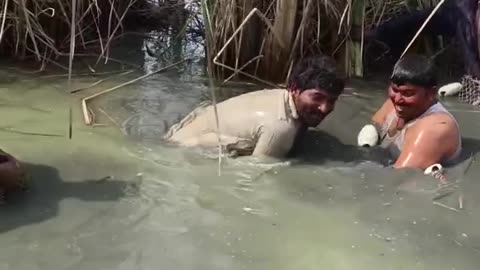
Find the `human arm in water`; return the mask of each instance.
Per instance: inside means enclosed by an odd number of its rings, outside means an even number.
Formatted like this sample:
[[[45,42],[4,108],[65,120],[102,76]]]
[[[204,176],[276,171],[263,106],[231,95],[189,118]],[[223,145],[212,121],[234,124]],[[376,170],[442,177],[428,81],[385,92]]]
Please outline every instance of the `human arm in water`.
[[[357,142],[358,146],[365,147],[375,146],[379,143],[381,143],[382,127],[388,115],[392,110],[393,106],[390,100],[388,98],[381,107],[376,112],[373,116],[370,124],[366,124],[360,131],[357,136]]]
[[[415,125],[407,130],[405,136],[404,146],[399,156],[394,165],[394,168],[416,168],[424,170],[433,164],[440,163],[444,159],[453,154],[456,150],[458,146],[458,131],[455,124],[447,114],[440,113],[430,115],[418,120]]]
[[[289,125],[282,122],[260,127],[258,134],[258,139],[252,154],[254,156],[261,157],[265,157],[281,158],[286,156],[291,149],[294,144],[296,136],[298,132]]]
[[[452,130],[452,124],[455,125],[447,115],[434,115],[426,118],[428,123],[421,128],[421,123],[425,119],[419,120],[419,125],[415,125],[415,129],[410,129],[405,140],[405,146],[401,154],[393,166],[393,168],[404,168],[409,167],[418,168],[424,170],[433,165],[438,163],[445,156],[441,153],[446,152],[451,153],[451,150],[445,145],[439,148],[436,147],[439,141],[445,140],[445,137],[452,136],[447,133]],[[379,134],[381,127],[384,123],[388,114],[395,109],[390,99],[387,99],[379,110],[372,117],[372,123],[376,128]],[[438,171],[433,171],[428,174],[439,180],[443,183],[447,181],[442,169]],[[434,125],[429,125],[433,123],[437,123]],[[456,140],[453,144],[456,145]],[[437,125],[441,127],[439,129]]]
[[[377,131],[379,131],[381,126],[383,125],[389,113],[393,111],[394,109],[393,103],[390,99],[386,99],[386,100],[383,104],[372,117],[371,120],[372,124],[377,128]]]

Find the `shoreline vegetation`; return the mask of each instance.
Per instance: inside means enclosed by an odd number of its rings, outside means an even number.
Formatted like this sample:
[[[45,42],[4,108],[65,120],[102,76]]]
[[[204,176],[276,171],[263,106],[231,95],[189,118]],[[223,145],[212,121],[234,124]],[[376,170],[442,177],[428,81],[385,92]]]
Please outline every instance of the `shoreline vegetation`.
[[[234,79],[248,80],[273,86],[283,85],[294,63],[299,59],[308,55],[325,54],[333,56],[337,61],[339,70],[348,77],[365,77],[369,68],[382,67],[396,59],[388,59],[388,50],[380,44],[368,41],[371,30],[383,23],[414,11],[430,9],[436,6],[441,0],[380,0],[202,0],[85,0],[54,0],[48,1],[26,0],[2,0],[0,7],[0,55],[21,62],[28,62],[34,73],[42,73],[48,65],[64,70],[70,80],[78,61],[94,74],[99,66],[115,61],[138,71],[139,67],[111,57],[111,49],[116,40],[138,29],[170,29],[178,39],[194,36],[204,46],[208,73],[209,77],[224,83]],[[442,54],[449,55],[448,42],[439,37],[433,39],[420,35],[412,44],[411,50],[420,51],[429,55]],[[112,90],[108,89],[81,99],[84,117],[86,125],[94,124],[94,116],[85,101]],[[126,85],[191,59],[177,59],[159,69],[122,85]],[[156,55],[155,51],[146,46],[147,54]],[[69,89],[69,93],[78,93],[76,89]],[[118,72],[132,72],[126,69]],[[369,56],[374,51],[375,57]],[[119,85],[114,90],[123,86]]]
[[[210,75],[227,81],[234,78],[253,78],[274,83],[281,83],[285,81],[293,64],[297,59],[314,54],[327,54],[333,56],[347,77],[363,77],[368,66],[374,64],[366,56],[372,50],[378,51],[380,45],[368,42],[369,31],[385,22],[411,12],[435,7],[440,0],[383,0],[379,1],[369,0],[239,0],[235,1],[223,0],[101,0],[97,1],[61,0],[44,1],[30,0],[2,0],[0,7],[0,54],[20,60],[32,60],[39,66],[38,70],[42,71],[46,65],[54,65],[67,71],[70,67],[58,59],[67,58],[96,57],[95,64],[108,63],[112,44],[133,29],[146,26],[152,29],[173,28],[180,39],[185,32],[194,33],[204,40]],[[420,36],[413,44],[414,49],[432,55],[445,50],[447,42],[439,37],[434,40]]]

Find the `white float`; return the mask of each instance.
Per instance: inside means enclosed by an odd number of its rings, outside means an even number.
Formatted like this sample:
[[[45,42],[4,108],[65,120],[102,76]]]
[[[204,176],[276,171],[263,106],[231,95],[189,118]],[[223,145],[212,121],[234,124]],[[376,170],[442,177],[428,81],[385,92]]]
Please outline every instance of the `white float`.
[[[374,125],[368,124],[363,127],[359,133],[357,137],[358,146],[365,147],[369,147],[377,145],[379,139],[379,135]]]
[[[438,94],[441,96],[453,96],[458,94],[462,89],[462,84],[458,82],[453,83],[447,84],[443,86],[438,90]]]
[[[438,164],[434,164],[428,167],[424,172],[425,175],[432,175],[432,173],[437,171],[441,173],[443,173],[443,166],[441,164],[437,163]]]

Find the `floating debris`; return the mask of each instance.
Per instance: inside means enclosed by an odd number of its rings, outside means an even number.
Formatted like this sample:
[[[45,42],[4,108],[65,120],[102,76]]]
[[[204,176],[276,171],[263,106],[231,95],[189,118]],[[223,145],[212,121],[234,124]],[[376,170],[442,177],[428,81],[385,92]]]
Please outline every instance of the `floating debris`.
[[[461,212],[458,209],[451,207],[436,201],[434,201],[433,204],[436,205],[437,205],[444,208],[457,212]]]

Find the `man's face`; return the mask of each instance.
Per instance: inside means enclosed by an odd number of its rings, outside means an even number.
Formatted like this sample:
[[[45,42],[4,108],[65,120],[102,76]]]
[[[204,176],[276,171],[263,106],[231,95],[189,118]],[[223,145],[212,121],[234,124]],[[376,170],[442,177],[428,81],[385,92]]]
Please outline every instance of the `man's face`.
[[[401,86],[391,83],[389,87],[388,94],[394,106],[397,116],[407,121],[414,119],[420,115],[430,106],[435,94],[434,89],[426,89],[426,88],[410,84],[401,85]]]
[[[310,127],[314,127],[318,126],[321,122],[334,108],[336,102],[339,96],[330,94],[326,91],[319,89],[307,89],[303,91],[297,90],[292,90],[292,94],[294,98],[296,108],[300,119],[306,126]]]

